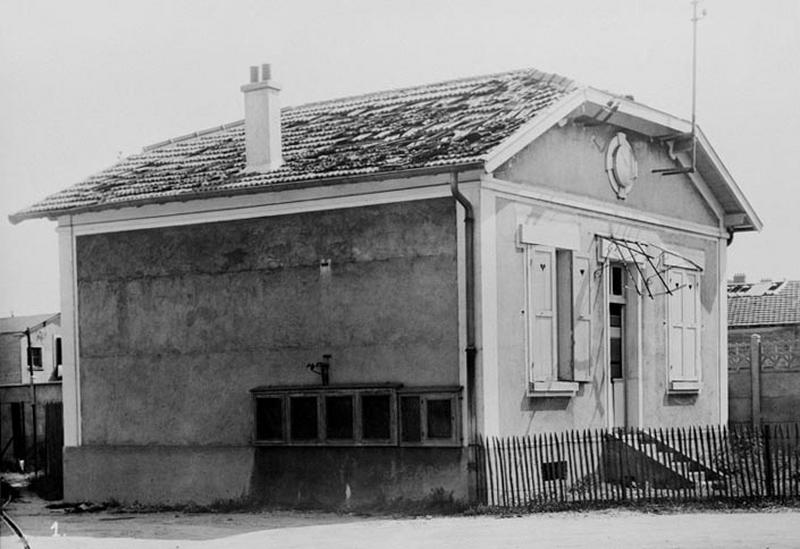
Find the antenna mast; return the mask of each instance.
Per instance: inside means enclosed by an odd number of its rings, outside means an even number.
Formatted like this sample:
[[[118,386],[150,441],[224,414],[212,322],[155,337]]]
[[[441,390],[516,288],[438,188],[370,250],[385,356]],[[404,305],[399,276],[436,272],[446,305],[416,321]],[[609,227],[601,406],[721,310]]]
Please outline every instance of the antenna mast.
[[[692,59],[692,89],[691,124],[692,154],[692,174],[695,170],[696,154],[696,102],[697,58],[697,23],[699,19],[697,11],[700,0],[692,0],[693,12],[692,22],[693,26]],[[703,15],[706,15],[704,10]]]
[[[661,173],[661,175],[674,175],[688,173],[694,173],[696,168],[696,152],[697,148],[696,125],[696,113],[697,47],[697,22],[704,17],[707,13],[704,8],[698,16],[698,5],[703,0],[691,0],[693,11],[691,20],[693,26],[692,49],[692,81],[691,118],[691,131],[690,135],[691,143],[691,166],[687,168],[669,168],[653,169],[651,173]],[[670,144],[670,151],[672,152],[674,141],[682,136],[673,136],[669,138]]]

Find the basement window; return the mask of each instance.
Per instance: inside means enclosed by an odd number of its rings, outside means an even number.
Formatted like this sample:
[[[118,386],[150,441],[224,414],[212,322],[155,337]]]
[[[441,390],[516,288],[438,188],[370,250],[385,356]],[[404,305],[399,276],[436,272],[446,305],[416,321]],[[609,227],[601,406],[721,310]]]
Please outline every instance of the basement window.
[[[326,423],[326,438],[329,440],[341,440],[345,441],[354,439],[355,426],[354,409],[354,395],[325,396]]]
[[[391,431],[392,417],[391,396],[387,394],[374,395],[366,394],[361,397],[361,410],[362,438],[366,441],[391,441],[392,435]]]
[[[258,440],[273,441],[278,441],[283,440],[283,419],[284,415],[283,406],[283,399],[279,397],[265,397],[255,400],[256,428],[256,433],[255,435]]]
[[[290,436],[293,441],[313,441],[318,439],[318,398],[315,396],[293,396],[289,398],[290,404]]]
[[[460,387],[449,386],[431,387],[405,387],[395,384],[384,385],[282,386],[260,387],[252,390],[254,417],[253,444],[260,445],[410,446],[460,446]]]
[[[459,393],[435,392],[435,388],[430,392],[419,394],[402,394],[400,399],[401,409],[401,431],[400,436],[402,444],[430,446],[441,445],[455,445],[459,443]]]
[[[567,480],[567,461],[559,461],[545,462],[541,464],[541,477],[543,481]]]

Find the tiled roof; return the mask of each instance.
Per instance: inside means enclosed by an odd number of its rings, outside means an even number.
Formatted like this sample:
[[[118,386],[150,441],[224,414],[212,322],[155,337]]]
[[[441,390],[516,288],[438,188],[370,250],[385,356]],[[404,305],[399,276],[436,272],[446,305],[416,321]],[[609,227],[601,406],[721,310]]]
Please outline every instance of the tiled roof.
[[[800,324],[800,281],[786,281],[775,293],[756,296],[737,295],[729,293],[728,298],[728,323],[729,327]],[[734,285],[729,284],[729,289]]]
[[[60,317],[59,313],[44,314],[25,316],[19,316],[0,318],[0,334],[15,333],[24,332],[26,328],[31,328],[51,320]]]
[[[176,200],[273,188],[280,185],[301,182],[320,184],[335,178],[418,168],[472,164],[481,162],[489,152],[525,123],[576,88],[575,82],[562,77],[528,69],[284,108],[281,116],[284,164],[278,169],[265,173],[244,172],[244,127],[241,121],[158,144],[125,159],[113,166],[12,216],[12,221],[77,211],[104,209],[145,202]]]

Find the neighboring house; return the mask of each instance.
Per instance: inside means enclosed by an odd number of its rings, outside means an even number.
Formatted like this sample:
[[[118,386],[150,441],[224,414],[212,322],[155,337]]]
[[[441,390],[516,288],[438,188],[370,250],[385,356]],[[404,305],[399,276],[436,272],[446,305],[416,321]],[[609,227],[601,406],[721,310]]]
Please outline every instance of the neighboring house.
[[[15,384],[29,384],[32,370],[34,383],[41,383],[60,380],[61,376],[60,369],[62,362],[62,345],[60,320],[60,314],[45,314],[40,315],[0,318],[0,385]],[[28,347],[30,347],[31,367],[28,361]],[[26,329],[30,335],[30,340],[26,335]]]
[[[727,422],[725,263],[732,233],[760,229],[761,222],[699,129],[693,170],[691,123],[633,101],[534,70],[516,71],[279,109],[277,86],[265,65],[244,87],[245,120],[159,143],[11,217],[13,222],[44,216],[59,222],[65,343],[65,499],[155,502],[209,501],[250,496],[285,502],[312,500],[347,503],[422,497],[438,487],[460,499],[473,498],[469,444],[477,438],[609,426],[668,426]]]
[[[765,423],[800,422],[800,281],[793,280],[746,282],[742,275],[737,275],[728,285],[728,329],[730,401],[729,419],[731,423],[750,423],[753,418],[753,374],[760,373],[756,382],[759,389],[755,410],[760,414],[760,421]],[[750,362],[751,352],[751,337],[754,333],[759,335],[761,344],[761,363],[758,371],[752,371]]]
[[[0,318],[0,462],[16,464],[27,458],[33,443],[33,428],[32,391],[30,385],[32,372],[37,395],[37,405],[61,400],[62,339],[59,313],[39,315]],[[37,413],[37,438],[44,434],[45,415],[41,407]]]

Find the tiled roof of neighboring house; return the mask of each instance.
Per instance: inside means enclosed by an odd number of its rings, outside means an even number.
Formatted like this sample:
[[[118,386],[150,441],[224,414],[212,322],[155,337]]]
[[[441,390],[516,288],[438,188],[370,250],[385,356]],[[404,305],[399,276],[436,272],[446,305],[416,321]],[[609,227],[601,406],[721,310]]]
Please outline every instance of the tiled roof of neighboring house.
[[[50,321],[60,321],[60,313],[45,314],[25,316],[19,316],[0,318],[0,334],[15,333],[19,333],[23,332],[28,328],[32,328]]]
[[[68,212],[109,208],[138,203],[176,200],[273,188],[284,184],[315,181],[321,184],[333,178],[420,168],[478,163],[496,146],[543,110],[578,87],[571,79],[527,69],[284,108],[281,117],[284,164],[278,169],[265,173],[244,172],[244,126],[242,121],[157,144],[125,159],[113,166],[12,216],[13,221]]]
[[[729,283],[728,304],[728,323],[729,327],[800,324],[800,281],[787,281],[776,290],[758,295],[748,296],[746,292],[731,292],[737,285]]]

